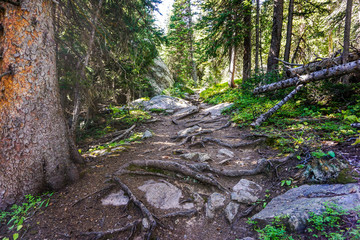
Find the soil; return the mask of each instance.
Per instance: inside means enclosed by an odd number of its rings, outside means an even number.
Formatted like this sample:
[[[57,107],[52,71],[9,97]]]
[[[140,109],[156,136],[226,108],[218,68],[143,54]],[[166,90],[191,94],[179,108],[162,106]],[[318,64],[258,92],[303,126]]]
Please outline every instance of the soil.
[[[126,151],[114,155],[99,157],[87,157],[87,163],[80,167],[80,180],[55,193],[51,198],[49,206],[38,211],[29,219],[25,222],[26,230],[23,234],[22,239],[96,239],[96,235],[84,235],[83,233],[103,231],[120,228],[143,218],[142,214],[138,207],[130,203],[125,207],[105,206],[101,205],[101,199],[109,194],[121,190],[118,186],[107,188],[112,184],[107,180],[124,164],[133,160],[152,160],[185,161],[173,153],[177,150],[184,152],[201,152],[209,154],[214,161],[208,162],[212,167],[230,169],[254,169],[261,158],[272,159],[279,157],[279,152],[264,143],[246,148],[230,149],[236,156],[225,165],[218,164],[222,160],[217,157],[218,149],[225,148],[215,143],[205,143],[205,148],[198,146],[189,148],[189,143],[179,146],[180,141],[174,141],[170,139],[179,131],[185,129],[185,125],[188,121],[202,118],[211,121],[211,116],[204,117],[204,112],[200,112],[181,120],[176,121],[177,125],[172,122],[173,116],[161,114],[152,114],[158,121],[137,126],[134,131],[139,132],[150,130],[154,133],[153,137],[128,145]],[[263,208],[263,201],[246,217],[237,217],[234,223],[230,224],[225,217],[223,209],[219,210],[214,219],[208,219],[205,215],[205,204],[200,207],[195,215],[189,216],[161,219],[152,235],[152,239],[170,239],[174,240],[191,239],[195,240],[202,239],[241,239],[247,237],[257,238],[256,232],[246,222],[248,218]],[[290,188],[280,186],[281,179],[294,178],[294,184],[302,184],[295,176],[300,175],[294,167],[297,163],[295,159],[270,168],[268,174],[261,174],[244,178],[260,184],[263,188],[260,198],[267,201]],[[154,208],[147,202],[143,192],[137,188],[150,179],[159,180],[161,177],[130,175],[121,175],[121,179],[131,190],[140,201],[156,216],[177,211],[177,209],[167,210],[162,210]],[[188,198],[192,192],[198,192],[205,201],[211,193],[222,192],[214,187],[196,182],[183,176],[165,179],[182,190],[184,199]],[[232,125],[231,126],[204,136],[235,143],[252,141],[245,137],[252,133],[248,130]],[[143,239],[141,222],[136,228],[104,237],[101,239]],[[207,124],[198,124],[204,129],[214,129],[226,125],[229,119],[225,116],[220,116],[220,121]],[[231,189],[241,178],[227,178],[219,176],[213,176],[226,188]],[[359,164],[359,159],[353,159],[359,156],[358,148],[355,156],[351,154],[354,148],[350,144],[341,146],[343,154]],[[240,208],[239,215],[245,212],[251,206],[242,204]],[[231,201],[227,194],[227,202]],[[202,138],[198,135],[197,140]]]

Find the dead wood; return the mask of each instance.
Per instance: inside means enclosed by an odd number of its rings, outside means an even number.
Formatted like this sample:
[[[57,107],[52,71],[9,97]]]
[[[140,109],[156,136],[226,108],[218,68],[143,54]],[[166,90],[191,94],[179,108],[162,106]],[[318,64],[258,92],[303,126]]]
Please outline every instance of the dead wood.
[[[197,213],[197,210],[195,209],[191,209],[189,210],[183,211],[179,211],[170,213],[163,215],[157,217],[159,218],[167,218],[176,217],[191,216]]]
[[[110,191],[116,186],[114,185],[109,185],[95,192],[89,194],[82,198],[78,200],[73,204],[72,203],[72,207],[73,207],[83,201],[92,196],[101,194],[105,194]]]
[[[117,141],[127,136],[136,126],[136,124],[134,124],[134,125],[130,127],[130,128],[126,130],[119,136],[115,138],[111,141],[108,143],[112,143]]]
[[[205,137],[201,140],[206,143],[207,142],[212,142],[218,144],[218,145],[230,148],[242,148],[250,146],[259,144],[259,143],[264,141],[264,139],[258,139],[251,142],[244,143],[240,143],[234,144],[228,143],[218,139],[207,137]]]
[[[282,100],[267,112],[259,116],[251,125],[252,126],[259,126],[270,117],[287,102],[295,96],[304,86],[303,84],[300,84],[289,94]]]
[[[180,173],[186,176],[189,176],[199,181],[200,182],[214,186],[221,190],[221,191],[228,192],[228,190],[224,187],[216,180],[210,177],[204,175],[190,167],[188,167],[192,165],[187,165],[176,162],[169,161],[153,160],[135,160],[126,164],[121,167],[119,172],[121,175],[121,170],[126,169],[131,166],[144,167],[151,167],[169,171]],[[118,172],[114,173],[118,175]]]
[[[150,224],[150,226],[145,235],[145,239],[149,240],[151,236],[153,231],[155,230],[157,223],[154,217],[154,216],[141,201],[139,201],[129,188],[128,189],[127,185],[122,182],[117,176],[113,176],[112,178],[125,192],[130,198],[131,201],[138,207],[139,207],[142,213],[148,220]]]
[[[290,87],[299,85],[330,78],[333,77],[337,77],[349,74],[360,70],[360,60],[355,61],[340,65],[334,67],[328,68],[308,74],[297,77],[295,77],[284,80],[274,83],[258,87],[253,91],[254,94],[258,94],[271,91]]]
[[[208,120],[203,120],[193,123],[190,124],[185,126],[185,127],[190,128],[188,127],[192,127],[196,125],[203,124],[209,124],[217,122],[222,121],[222,118],[214,118],[216,119]]]
[[[133,228],[142,222],[139,220],[135,221],[134,222],[123,227],[122,228],[110,229],[106,231],[92,232],[83,232],[78,235],[85,236],[89,236],[96,235],[94,239],[99,239],[103,237],[117,233],[123,232],[131,229],[133,232]]]
[[[288,77],[294,77],[298,75],[301,75],[321,70],[325,68],[334,67],[334,66],[342,64],[343,55],[338,57],[325,58],[321,58],[321,61],[317,61],[309,63],[310,64],[302,65],[301,67],[293,68],[286,70],[286,73]],[[349,54],[348,58],[348,62],[356,61],[356,60],[360,59],[360,54],[358,53],[354,52]]]

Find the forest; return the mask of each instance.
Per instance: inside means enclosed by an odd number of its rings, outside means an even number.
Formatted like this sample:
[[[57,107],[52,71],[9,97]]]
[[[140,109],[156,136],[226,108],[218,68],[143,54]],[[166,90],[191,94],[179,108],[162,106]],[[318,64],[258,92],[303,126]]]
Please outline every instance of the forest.
[[[0,240],[35,239],[193,239],[285,240],[306,239],[360,239],[360,0],[0,0]]]

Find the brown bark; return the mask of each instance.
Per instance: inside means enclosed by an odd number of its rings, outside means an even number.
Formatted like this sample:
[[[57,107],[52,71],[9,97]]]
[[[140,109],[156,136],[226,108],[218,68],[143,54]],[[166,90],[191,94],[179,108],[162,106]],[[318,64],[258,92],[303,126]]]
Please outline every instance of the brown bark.
[[[228,83],[228,84],[230,88],[234,88],[236,87],[235,80],[236,62],[236,47],[234,43],[231,47],[230,52],[230,63],[229,67],[230,77]]]
[[[251,6],[252,8],[251,2],[246,2],[245,0],[244,18],[244,22],[246,26],[244,40],[244,46],[243,65],[243,82],[245,82],[251,75],[251,25],[252,27],[251,20],[251,13],[252,15]]]
[[[260,0],[256,0],[256,42],[255,65],[255,72],[257,72],[259,68],[259,58],[260,40],[260,20],[259,22],[260,14]]]
[[[74,180],[77,176],[76,167],[70,162],[69,145],[66,136],[66,126],[59,99],[59,90],[56,75],[55,45],[52,12],[53,2],[45,0],[23,0],[20,7],[4,3],[0,4],[5,10],[0,16],[4,29],[4,34],[0,40],[0,44],[4,49],[4,55],[0,65],[0,72],[5,72],[12,64],[14,71],[13,75],[3,77],[0,82],[0,209],[22,199],[25,194],[35,194],[46,187],[57,189],[62,187],[69,180]]]
[[[291,46],[292,34],[292,28],[293,16],[294,4],[294,0],[290,0],[289,5],[288,14],[287,31],[286,41],[284,57],[284,61],[289,62]]]
[[[284,0],[274,0],[274,5],[273,22],[272,33],[271,44],[269,54],[268,56],[267,71],[268,72],[275,70],[278,62],[275,58],[279,58],[281,41],[282,30],[283,14],[283,6]]]
[[[256,88],[253,92],[255,94],[259,94],[261,93],[289,87],[320,80],[326,79],[328,78],[341,76],[355,72],[360,71],[360,60],[349,62],[349,63],[318,71],[305,75],[298,77],[291,78],[281,81]]]
[[[195,53],[194,46],[194,41],[193,30],[192,17],[191,4],[191,0],[188,0],[188,3],[187,12],[189,20],[189,31],[190,49],[190,53],[192,69],[192,77],[195,85],[196,87],[198,83],[197,76],[197,65],[194,58],[194,51]]]
[[[342,55],[343,59],[342,63],[344,64],[348,62],[349,51],[350,43],[351,22],[352,10],[353,0],[347,0],[346,14],[345,23],[344,36],[343,53]],[[342,82],[346,84],[350,83],[349,82],[349,76],[345,76],[342,78]]]

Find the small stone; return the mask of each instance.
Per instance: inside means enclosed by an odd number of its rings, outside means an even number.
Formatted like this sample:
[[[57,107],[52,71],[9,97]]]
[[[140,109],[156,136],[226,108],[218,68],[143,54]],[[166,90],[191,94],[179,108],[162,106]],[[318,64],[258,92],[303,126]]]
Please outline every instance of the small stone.
[[[262,187],[256,183],[245,179],[241,179],[233,188],[234,193],[233,191],[231,194],[231,199],[240,203],[248,204],[252,204],[258,200],[258,193],[262,191]]]
[[[116,206],[125,206],[127,205],[129,201],[129,197],[124,195],[124,191],[120,190],[119,192],[115,193],[113,193],[109,195],[105,198],[101,200],[102,204],[102,205],[107,206],[107,205]]]
[[[231,200],[236,201],[240,203],[249,204],[249,205],[257,201],[258,199],[258,197],[251,194],[251,193],[244,191],[242,192],[232,192],[231,195]]]
[[[262,187],[256,183],[245,179],[241,179],[233,188],[234,193],[235,192],[242,191],[247,191],[253,193],[254,193],[262,191]]]
[[[239,206],[240,206],[239,204],[234,202],[230,202],[225,209],[225,215],[227,219],[231,224],[237,214],[238,212]]]
[[[120,147],[116,147],[111,149],[111,152],[121,152],[125,150],[126,150],[126,148],[121,146]]]
[[[241,239],[239,240],[256,240],[254,238],[250,237],[246,237]]]
[[[191,134],[197,132],[201,130],[201,127],[197,126],[193,126],[193,127],[182,130],[177,133],[177,136],[180,137],[184,137],[188,135],[189,134]]]
[[[209,218],[214,218],[215,216],[215,211],[220,208],[224,206],[225,204],[226,197],[223,195],[219,193],[214,193],[210,195],[207,203],[206,204],[206,216]]]
[[[196,152],[192,153],[188,153],[180,155],[181,158],[186,160],[193,161],[198,161],[202,162],[211,161],[211,158],[208,154],[199,152]]]
[[[147,130],[143,133],[142,139],[145,139],[153,137],[153,133],[152,135],[151,131]]]
[[[142,225],[144,229],[149,229],[150,225],[149,220],[147,218],[143,218],[142,221]]]
[[[233,158],[235,155],[233,152],[227,149],[223,148],[224,149],[220,149],[218,152],[218,155],[222,156],[226,156],[230,158]]]

